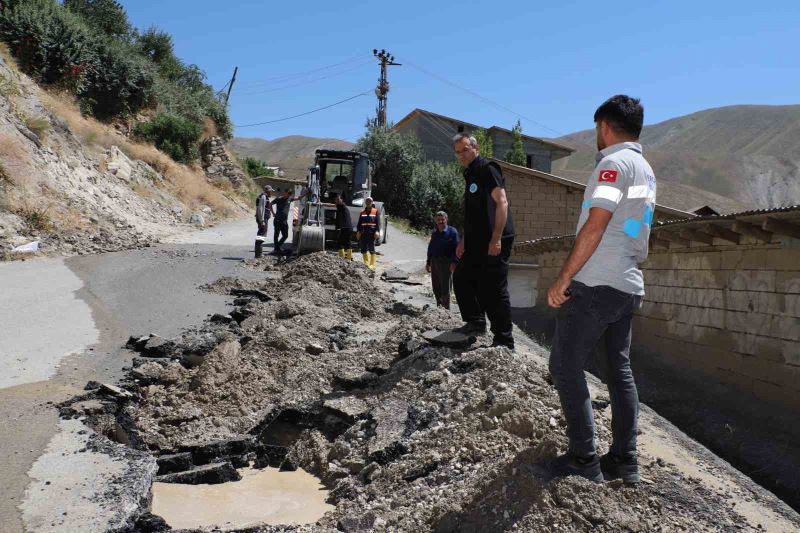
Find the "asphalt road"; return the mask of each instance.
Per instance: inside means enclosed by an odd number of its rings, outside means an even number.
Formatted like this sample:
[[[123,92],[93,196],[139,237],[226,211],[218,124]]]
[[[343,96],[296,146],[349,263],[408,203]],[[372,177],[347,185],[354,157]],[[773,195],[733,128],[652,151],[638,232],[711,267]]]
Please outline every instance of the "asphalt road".
[[[241,260],[252,256],[255,224],[248,218],[172,238],[166,243],[144,249],[64,259],[39,259],[0,265],[0,385],[0,533],[23,531],[23,516],[19,507],[31,482],[29,472],[38,458],[53,460],[43,456],[50,442],[65,439],[59,432],[57,411],[52,405],[80,393],[88,380],[115,382],[122,374],[122,368],[130,363],[131,354],[122,348],[129,336],[153,333],[169,337],[217,312],[226,312],[229,308],[226,297],[201,291],[198,286],[228,275],[262,275],[239,267]],[[410,273],[424,267],[425,241],[391,228],[389,245],[383,246],[382,264],[390,257]],[[264,252],[271,251],[272,226]],[[28,505],[24,519],[30,523],[31,509]]]

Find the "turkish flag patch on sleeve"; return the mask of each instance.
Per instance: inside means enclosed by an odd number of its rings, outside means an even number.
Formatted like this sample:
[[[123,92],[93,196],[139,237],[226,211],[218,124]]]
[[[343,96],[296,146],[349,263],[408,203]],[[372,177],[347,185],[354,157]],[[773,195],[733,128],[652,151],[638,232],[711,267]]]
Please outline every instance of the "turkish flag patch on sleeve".
[[[608,182],[612,183],[616,182],[618,172],[615,170],[608,169],[610,170],[600,170],[599,175],[598,182]]]

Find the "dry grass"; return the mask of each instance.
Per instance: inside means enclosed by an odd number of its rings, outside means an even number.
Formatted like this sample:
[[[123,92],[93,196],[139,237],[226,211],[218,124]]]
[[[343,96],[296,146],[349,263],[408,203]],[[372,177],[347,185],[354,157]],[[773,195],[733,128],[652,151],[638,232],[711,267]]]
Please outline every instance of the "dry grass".
[[[26,127],[37,135],[40,139],[44,141],[51,126],[50,121],[43,117],[36,117],[22,116],[22,120]]]
[[[2,180],[10,185],[23,186],[29,184],[33,181],[31,177],[33,173],[28,154],[22,146],[14,137],[4,134],[0,134],[0,166],[2,166]]]
[[[191,168],[177,163],[152,145],[135,142],[121,135],[112,128],[90,117],[84,117],[70,97],[64,94],[45,93],[43,99],[50,110],[66,121],[72,131],[87,145],[104,148],[118,146],[128,157],[146,162],[165,177],[167,183],[166,188],[180,199],[186,206],[195,207],[201,204],[208,205],[223,216],[230,216],[234,211],[232,204],[223,192],[208,183],[205,174],[199,167]]]
[[[214,121],[210,117],[205,117],[203,121],[203,129],[202,140],[204,141],[214,136],[218,135],[217,127]]]

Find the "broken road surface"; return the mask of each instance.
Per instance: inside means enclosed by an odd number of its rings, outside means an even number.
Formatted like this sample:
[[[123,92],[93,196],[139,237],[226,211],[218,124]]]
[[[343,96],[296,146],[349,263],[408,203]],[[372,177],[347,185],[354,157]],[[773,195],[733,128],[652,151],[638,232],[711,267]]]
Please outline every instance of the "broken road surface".
[[[634,488],[615,483],[593,484],[577,478],[551,480],[546,465],[566,444],[557,395],[548,380],[545,349],[518,333],[518,351],[490,348],[485,337],[466,350],[432,346],[421,340],[422,332],[460,325],[454,314],[432,307],[428,286],[394,285],[381,281],[363,266],[323,253],[285,262],[269,258],[223,268],[220,250],[189,246],[166,249],[163,264],[152,267],[179,293],[192,282],[204,290],[178,297],[203,301],[204,313],[184,313],[160,331],[143,319],[118,326],[105,348],[120,370],[109,372],[131,396],[96,384],[63,405],[64,423],[83,417],[98,440],[105,434],[129,442],[136,452],[156,460],[159,477],[222,475],[213,482],[224,482],[244,465],[308,471],[331,489],[328,501],[335,506],[313,525],[264,525],[259,531],[581,531],[747,530],[793,531],[800,528],[800,518],[794,511],[646,408],[642,408],[640,465],[646,482]],[[611,428],[603,384],[591,379],[600,449],[607,447]],[[384,266],[393,255],[424,257],[424,242],[417,240],[413,248],[384,255]],[[136,301],[160,314],[158,303],[137,296]],[[118,349],[132,336],[136,356]],[[217,265],[200,276],[192,266]],[[113,316],[120,312],[108,298],[106,310]],[[30,471],[37,489],[41,468]],[[134,367],[124,373],[118,359]],[[232,311],[223,302],[236,301]]]

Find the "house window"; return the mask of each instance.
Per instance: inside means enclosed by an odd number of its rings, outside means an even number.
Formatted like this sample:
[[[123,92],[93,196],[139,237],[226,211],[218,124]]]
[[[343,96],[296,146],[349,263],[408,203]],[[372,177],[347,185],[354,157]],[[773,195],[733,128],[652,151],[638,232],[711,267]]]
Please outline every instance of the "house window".
[[[532,165],[532,157],[530,154],[526,154],[526,167],[529,168],[533,168]]]
[[[459,125],[457,128],[457,132],[459,133],[463,133],[464,131],[464,127],[463,125]]]

